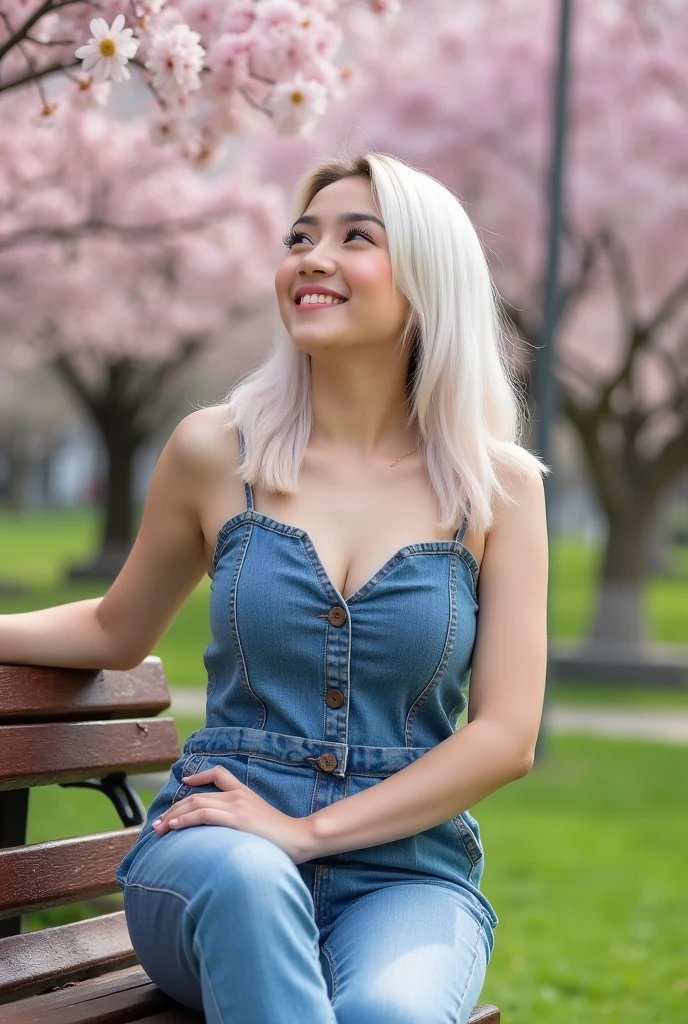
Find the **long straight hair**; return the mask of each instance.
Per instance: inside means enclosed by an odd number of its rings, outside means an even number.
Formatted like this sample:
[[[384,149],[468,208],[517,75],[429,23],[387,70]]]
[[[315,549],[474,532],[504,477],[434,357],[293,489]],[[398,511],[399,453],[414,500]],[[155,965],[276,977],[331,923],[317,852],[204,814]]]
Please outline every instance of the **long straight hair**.
[[[441,529],[456,529],[468,513],[473,528],[484,533],[492,527],[495,495],[511,501],[500,478],[504,470],[549,472],[549,468],[521,444],[527,407],[507,358],[507,336],[500,303],[481,242],[459,199],[434,178],[393,156],[367,153],[354,158],[322,161],[301,180],[295,193],[294,220],[302,215],[320,189],[344,178],[359,176],[368,179],[386,228],[394,282],[408,300],[410,311],[398,344],[410,353],[407,386],[408,425],[416,424],[428,478],[436,495]],[[280,329],[267,359],[237,382],[222,403],[229,411],[227,425],[240,427],[247,447],[236,472],[245,480],[288,495],[298,493],[299,472],[312,429],[310,355],[297,349],[285,329]]]

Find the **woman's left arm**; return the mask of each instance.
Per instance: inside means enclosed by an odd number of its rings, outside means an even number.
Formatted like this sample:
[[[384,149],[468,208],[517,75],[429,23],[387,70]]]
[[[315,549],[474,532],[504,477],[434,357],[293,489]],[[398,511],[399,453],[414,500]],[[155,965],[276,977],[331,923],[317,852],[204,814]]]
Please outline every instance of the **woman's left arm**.
[[[457,816],[505,784],[526,775],[531,768],[542,714],[546,676],[548,547],[543,481],[539,474],[530,471],[525,477],[512,476],[506,487],[515,504],[501,502],[495,510],[495,523],[488,535],[479,578],[479,611],[469,690],[468,723],[410,765],[364,791],[333,803],[301,820],[307,833],[307,848],[301,860],[369,847],[414,835]]]

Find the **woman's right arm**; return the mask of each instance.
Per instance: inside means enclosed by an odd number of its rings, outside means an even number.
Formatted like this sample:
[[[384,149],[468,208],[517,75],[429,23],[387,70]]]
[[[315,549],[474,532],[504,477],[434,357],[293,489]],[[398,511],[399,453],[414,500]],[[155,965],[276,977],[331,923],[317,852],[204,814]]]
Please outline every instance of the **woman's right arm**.
[[[152,477],[139,532],[127,561],[105,596],[25,613],[0,615],[0,663],[43,665],[63,667],[127,669],[139,664],[154,648],[185,601],[208,570],[208,558],[199,517],[200,501],[210,474],[217,465],[217,433],[209,410],[200,410],[187,416],[175,429],[160,456]]]

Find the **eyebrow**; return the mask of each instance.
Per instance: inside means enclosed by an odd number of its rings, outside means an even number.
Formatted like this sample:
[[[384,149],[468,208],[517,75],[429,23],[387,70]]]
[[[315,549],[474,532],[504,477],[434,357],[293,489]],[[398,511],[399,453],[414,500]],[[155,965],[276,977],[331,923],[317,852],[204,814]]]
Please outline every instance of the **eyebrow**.
[[[336,219],[338,223],[350,223],[364,221],[374,222],[385,230],[384,223],[377,217],[369,213],[348,212],[339,214]],[[308,224],[317,225],[320,223],[319,218],[313,215],[305,214],[293,223],[292,229],[299,224]]]

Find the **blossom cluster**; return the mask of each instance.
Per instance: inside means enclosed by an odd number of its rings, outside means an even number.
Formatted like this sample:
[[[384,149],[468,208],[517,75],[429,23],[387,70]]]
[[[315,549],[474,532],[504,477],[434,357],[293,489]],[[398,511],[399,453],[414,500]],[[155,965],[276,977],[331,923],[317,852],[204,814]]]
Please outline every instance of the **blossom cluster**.
[[[34,85],[40,93],[41,107],[35,123],[54,124],[61,99],[50,99],[45,82],[58,71],[69,78],[70,101],[79,108],[106,106],[113,87],[134,77],[153,95],[150,120],[153,141],[177,143],[187,155],[201,162],[213,154],[224,137],[243,132],[260,114],[270,117],[278,135],[308,135],[333,99],[341,98],[353,71],[337,62],[344,41],[357,37],[369,39],[381,23],[391,20],[399,9],[399,0],[369,0],[359,5],[349,0],[100,0],[96,6],[89,0],[73,0],[68,6],[56,0],[0,0],[0,92]]]

